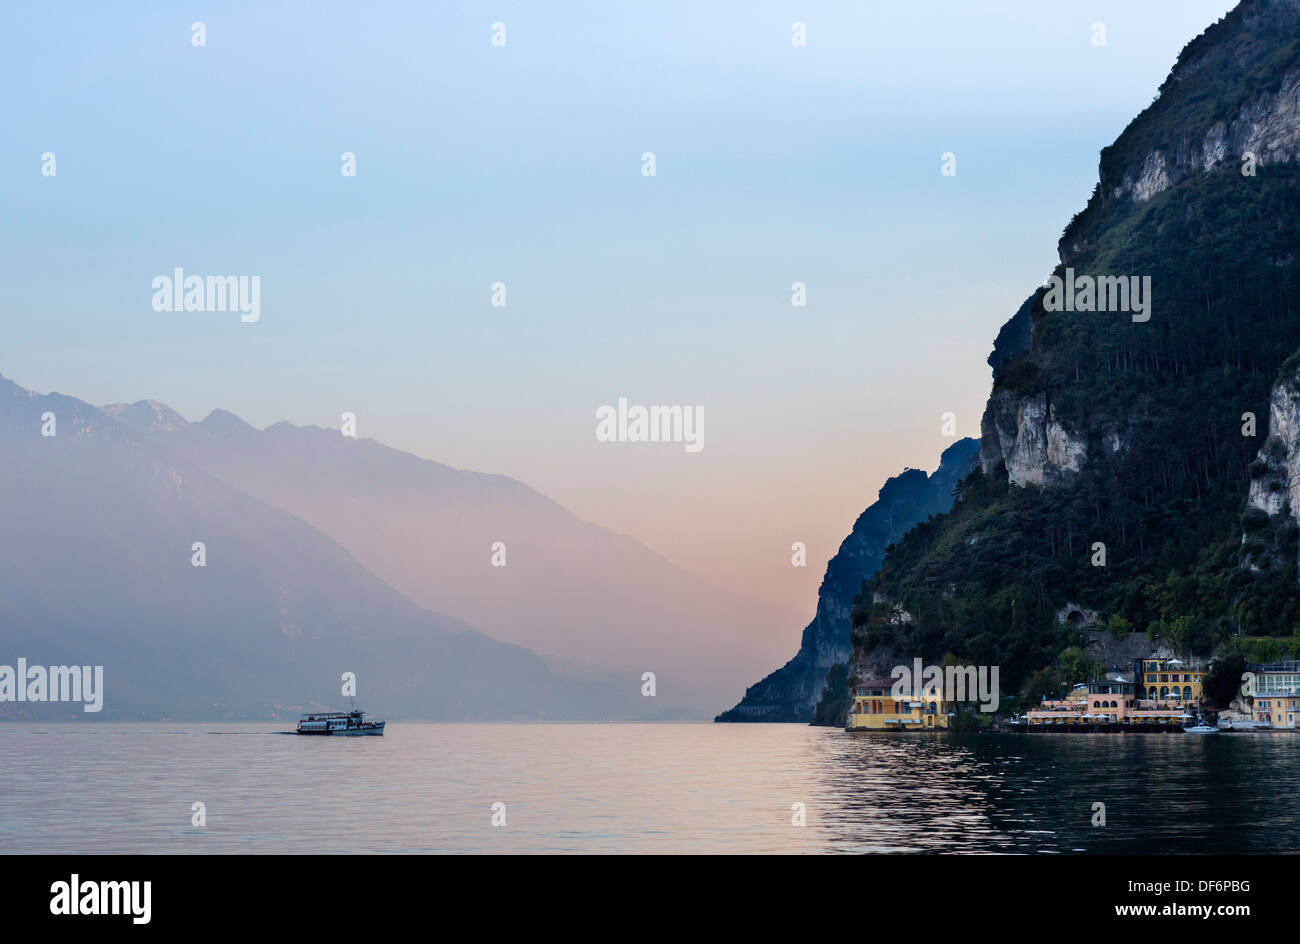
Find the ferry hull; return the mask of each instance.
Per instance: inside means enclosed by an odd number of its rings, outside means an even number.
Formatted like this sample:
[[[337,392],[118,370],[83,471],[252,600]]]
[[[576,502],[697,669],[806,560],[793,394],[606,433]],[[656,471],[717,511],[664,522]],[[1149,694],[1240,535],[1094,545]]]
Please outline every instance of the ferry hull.
[[[384,732],[384,724],[387,722],[380,722],[372,728],[355,729],[337,730],[329,733],[334,736],[382,736]]]
[[[380,722],[372,727],[348,729],[322,730],[299,730],[295,733],[301,736],[346,736],[350,737],[363,736],[383,736],[385,722]]]

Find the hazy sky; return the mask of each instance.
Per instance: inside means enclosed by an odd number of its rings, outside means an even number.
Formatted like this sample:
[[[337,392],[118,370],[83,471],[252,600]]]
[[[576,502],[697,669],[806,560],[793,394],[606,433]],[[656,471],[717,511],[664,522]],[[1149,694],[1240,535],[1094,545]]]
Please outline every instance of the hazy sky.
[[[991,376],[985,360],[998,328],[1055,264],[1055,240],[1095,185],[1098,154],[1150,100],[1184,44],[1234,6],[1228,0],[807,2],[235,3],[6,3],[0,13],[2,333],[0,373],[41,392],[56,390],[98,403],[157,398],[193,420],[225,407],[260,427],[279,420],[336,427],[343,410],[357,413],[358,433],[441,462],[518,477],[576,511],[722,583],[810,614],[825,562],[886,477],[909,465],[932,469],[942,448],[940,414],[955,411],[960,435],[976,435]],[[703,406],[705,448],[596,442],[595,410],[618,401]],[[236,313],[154,312],[151,281],[179,266],[191,274],[261,276],[261,321],[244,325]],[[808,567],[790,567],[793,541],[807,542]],[[791,307],[792,282],[807,283],[807,308]],[[490,306],[490,285],[507,283],[507,307]],[[940,175],[941,154],[956,153],[956,177]],[[791,45],[793,22],[806,23],[807,47]],[[356,154],[356,177],[340,174],[342,152]],[[57,176],[41,176],[42,153],[55,153]],[[207,46],[192,46],[192,22],[204,22]],[[656,154],[656,177],[641,175],[644,151]],[[506,46],[490,43],[495,22],[505,23]],[[1106,46],[1092,45],[1096,22],[1105,23]]]

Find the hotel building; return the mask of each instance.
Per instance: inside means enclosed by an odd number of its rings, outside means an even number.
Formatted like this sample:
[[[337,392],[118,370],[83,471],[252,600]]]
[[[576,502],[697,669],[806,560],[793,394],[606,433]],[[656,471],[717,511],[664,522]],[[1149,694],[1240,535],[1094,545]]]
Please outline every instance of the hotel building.
[[[939,694],[893,695],[894,678],[884,677],[864,681],[854,687],[853,705],[846,726],[847,731],[913,731],[948,729],[953,712],[953,703],[944,702]]]
[[[1254,674],[1254,693],[1252,709],[1252,720],[1257,724],[1266,724],[1276,728],[1295,729],[1300,718],[1300,661],[1293,660],[1249,666],[1249,670]]]
[[[1206,670],[1195,668],[1179,659],[1146,658],[1137,660],[1135,664],[1138,687],[1141,695],[1149,700],[1163,700],[1168,699],[1199,703],[1202,698]]]
[[[1117,673],[1111,673],[1107,678],[1094,680],[1085,686],[1079,686],[1063,700],[1043,700],[1037,709],[1026,712],[1023,729],[1032,731],[1103,730],[1163,730],[1184,725],[1189,719],[1189,707],[1195,707],[1179,698],[1142,698],[1135,682]]]

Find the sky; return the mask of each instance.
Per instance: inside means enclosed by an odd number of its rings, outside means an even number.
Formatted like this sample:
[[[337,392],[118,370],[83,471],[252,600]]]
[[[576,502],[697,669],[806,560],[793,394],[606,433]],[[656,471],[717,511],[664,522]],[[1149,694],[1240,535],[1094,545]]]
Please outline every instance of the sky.
[[[933,470],[944,447],[941,414],[954,412],[958,435],[976,435],[992,377],[985,359],[999,327],[1056,265],[1056,238],[1095,186],[1099,153],[1152,98],[1184,45],[1234,6],[1228,0],[812,2],[284,3],[6,3],[0,11],[3,144],[0,148],[0,373],[37,392],[59,391],[96,403],[159,399],[194,421],[221,407],[260,427],[280,421],[335,427],[352,411],[360,435],[461,468],[509,475],[727,588],[811,616],[825,563],[886,478],[909,466]],[[244,324],[237,313],[154,311],[152,280],[180,266],[187,274],[260,276],[261,319]],[[596,409],[624,397],[632,404],[702,407],[704,446],[596,441]],[[807,566],[791,566],[793,542],[807,545]],[[807,306],[791,305],[792,283],[805,283]],[[494,282],[506,284],[505,307],[491,305]],[[355,154],[355,177],[342,174],[343,152]],[[792,44],[793,23],[805,24],[806,46]],[[944,153],[955,154],[955,175],[941,174]],[[655,176],[642,174],[644,153],[655,154]]]

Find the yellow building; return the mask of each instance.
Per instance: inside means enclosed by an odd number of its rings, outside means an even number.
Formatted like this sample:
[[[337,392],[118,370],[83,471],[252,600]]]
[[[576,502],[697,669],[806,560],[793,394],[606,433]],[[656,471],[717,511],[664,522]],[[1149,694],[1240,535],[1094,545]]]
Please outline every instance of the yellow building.
[[[1203,685],[1207,672],[1203,669],[1195,668],[1179,659],[1146,658],[1138,661],[1138,691],[1141,696],[1151,700],[1178,700],[1197,703],[1201,702]]]
[[[1276,728],[1294,729],[1300,719],[1300,694],[1273,694],[1271,695],[1258,695],[1254,698],[1252,716],[1256,724],[1266,724]]]
[[[853,706],[846,725],[846,730],[867,731],[918,731],[948,729],[953,708],[952,704],[943,702],[940,695],[925,693],[895,697],[892,692],[895,681],[891,678],[878,678],[865,681],[854,687]]]
[[[1258,725],[1266,725],[1276,728],[1292,729],[1300,727],[1300,662],[1292,660],[1249,666],[1253,679],[1252,720]]]

